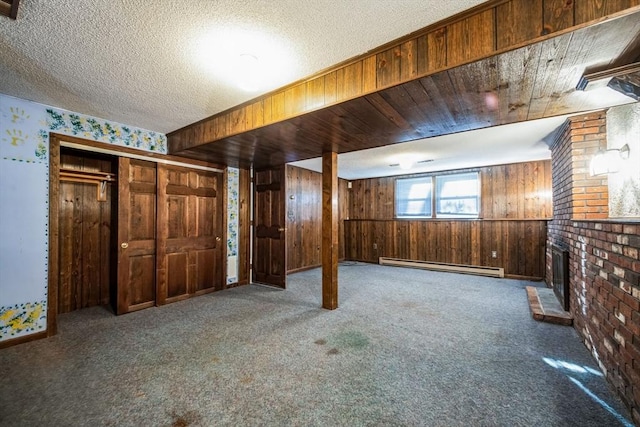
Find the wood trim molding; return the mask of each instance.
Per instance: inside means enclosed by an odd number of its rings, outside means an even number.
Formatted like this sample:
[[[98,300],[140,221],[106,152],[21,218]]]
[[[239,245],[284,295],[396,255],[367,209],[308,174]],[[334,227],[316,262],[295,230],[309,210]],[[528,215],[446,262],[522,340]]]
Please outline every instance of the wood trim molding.
[[[10,19],[17,20],[17,14],[20,0],[0,0],[0,14],[9,17]]]
[[[44,331],[36,333],[27,335],[11,339],[5,340],[0,342],[0,349],[2,349],[10,347],[28,342],[37,340],[49,337],[48,331]]]
[[[46,336],[54,336],[57,332],[57,323],[59,276],[59,203],[60,181],[59,177],[60,161],[60,140],[58,135],[51,134],[49,148],[49,208],[48,269],[47,292],[47,327]]]
[[[51,136],[56,138],[62,146],[66,143],[71,143],[70,148],[76,148],[72,146],[80,145],[80,149],[123,157],[140,158],[144,160],[153,161],[157,163],[163,163],[176,164],[188,167],[191,166],[196,166],[209,169],[214,169],[219,172],[223,172],[225,165],[214,163],[173,155],[156,153],[112,144],[108,144],[65,135],[61,134],[51,133]]]

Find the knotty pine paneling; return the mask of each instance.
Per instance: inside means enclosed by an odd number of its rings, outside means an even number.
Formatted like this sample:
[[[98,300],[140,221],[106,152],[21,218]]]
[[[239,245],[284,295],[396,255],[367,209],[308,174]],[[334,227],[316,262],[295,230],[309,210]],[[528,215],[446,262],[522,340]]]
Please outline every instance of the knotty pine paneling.
[[[352,181],[352,187],[350,191],[350,197],[349,201],[350,205],[349,212],[350,219],[394,219],[394,188],[395,178],[391,177],[378,178],[357,180]]]
[[[62,181],[59,188],[59,257],[58,313],[66,313],[77,309],[100,305],[106,305],[110,303],[111,286],[114,278],[112,266],[111,247],[115,220],[113,207],[112,184],[107,184],[107,201],[97,201],[95,184],[81,183]],[[61,153],[60,162],[61,168],[74,169],[85,171],[114,172],[113,162],[107,158],[91,154],[77,155],[72,150]]]
[[[549,160],[541,161],[494,166],[481,168],[481,217],[485,219],[544,219],[552,217],[551,164]]]
[[[544,277],[545,265],[546,220],[434,220],[426,221],[408,220],[351,220],[345,221],[345,235],[346,259],[351,260],[377,263],[380,257],[388,257],[435,262],[498,267],[504,268],[505,275],[540,279]],[[492,258],[492,251],[496,251],[496,258]]]
[[[614,13],[640,4],[640,0],[595,0],[591,1],[583,0],[574,0],[575,6],[575,25],[577,25],[604,17]]]
[[[289,272],[321,265],[322,227],[322,174],[317,172],[291,166],[286,167],[286,222],[287,254],[287,268]],[[340,179],[339,184],[339,258],[343,260],[345,256],[344,237],[344,220],[348,218],[348,196],[347,181]]]
[[[250,241],[251,213],[250,209],[251,191],[251,182],[250,171],[246,169],[240,169],[239,176],[238,208],[239,210],[238,219],[239,223],[238,232],[238,269],[237,276],[239,285],[249,284],[250,260]]]
[[[496,41],[498,50],[509,47],[528,40],[531,40],[539,36],[543,35],[543,0],[514,0],[497,6],[496,11],[496,21],[501,23],[503,31],[498,32]],[[529,19],[523,20],[522,18],[523,14],[529,14]]]
[[[481,212],[480,217],[484,219],[546,219],[552,217],[551,182],[551,165],[549,160],[493,166],[479,168],[481,184]],[[350,203],[349,214],[351,219],[386,220],[394,219],[394,203],[395,177],[386,177],[352,181],[352,188],[350,192]]]

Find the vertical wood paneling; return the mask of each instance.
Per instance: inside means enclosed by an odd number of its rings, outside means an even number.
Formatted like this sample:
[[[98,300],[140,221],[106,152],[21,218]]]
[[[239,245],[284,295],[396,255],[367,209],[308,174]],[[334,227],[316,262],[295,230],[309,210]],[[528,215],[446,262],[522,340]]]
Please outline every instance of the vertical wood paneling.
[[[320,235],[322,216],[321,196],[322,186],[322,174],[302,168],[287,166],[286,173],[287,205],[286,209],[287,264],[288,272],[311,266],[318,266],[321,262],[321,248]]]
[[[239,236],[238,249],[238,284],[248,284],[249,280],[250,260],[250,237],[251,215],[250,208],[251,188],[250,186],[251,182],[250,171],[246,169],[240,169],[239,176],[238,209],[239,209],[238,218],[239,222],[238,231]]]
[[[639,4],[637,0],[601,0],[593,1],[575,0],[575,25],[577,25],[604,17],[608,15]]]
[[[285,112],[285,91],[282,91],[275,94],[271,97],[272,104],[271,108],[272,120],[273,122],[277,122],[281,121],[286,117]]]
[[[479,220],[469,221],[444,220],[430,221],[415,221],[347,220],[345,224],[347,259],[368,262],[378,262],[378,257],[382,256],[406,259],[469,265],[478,265],[504,268],[507,275],[540,278],[544,277],[544,250],[546,239],[546,220],[483,221]],[[496,258],[492,257],[492,251],[496,251]]]
[[[406,42],[402,43],[401,48],[401,55],[400,78],[401,81],[405,81],[410,80],[415,78],[417,74],[417,40],[413,39]]]
[[[375,90],[377,86],[376,69],[376,56],[371,56],[362,60],[362,89],[364,93],[371,92]]]
[[[550,161],[531,162],[481,168],[481,176],[482,188],[481,201],[482,205],[481,210],[484,219],[539,219],[552,217],[551,202],[551,177],[548,172],[550,167]]]
[[[429,72],[446,67],[447,65],[447,28],[444,27],[427,34],[427,72]]]
[[[460,64],[464,62],[490,54],[495,50],[495,30],[494,9],[488,10],[452,24],[447,27],[447,66],[452,66]]]
[[[286,212],[287,268],[289,272],[321,265],[321,238],[322,216],[321,204],[322,198],[322,174],[302,168],[286,166],[286,187],[287,191]],[[348,208],[349,191],[346,180],[339,180],[338,220],[339,234],[339,259],[345,259],[344,221],[349,217]]]
[[[548,34],[568,28],[574,25],[574,9],[575,1],[559,0],[543,0],[544,22],[543,24],[545,33]]]
[[[320,77],[309,81],[306,84],[306,99],[307,109],[311,110],[325,106],[325,93],[324,87],[325,81],[324,77]]]
[[[481,192],[481,217],[485,219],[540,219],[552,217],[550,194],[551,190],[550,161],[541,161],[503,165],[480,168]],[[394,218],[394,194],[395,177],[385,177],[352,181],[352,186],[349,212],[352,219],[390,220]]]
[[[262,126],[265,122],[264,117],[264,104],[262,100],[260,100],[252,104],[252,123],[254,128]]]
[[[499,24],[496,42],[499,50],[541,36],[543,31],[543,0],[512,0],[496,7],[496,20]],[[527,19],[521,19],[525,15]]]
[[[346,255],[345,242],[345,233],[344,222],[349,219],[349,199],[350,191],[348,187],[348,181],[339,178],[338,186],[339,188],[339,199],[338,204],[339,214],[338,212],[339,220],[339,259],[344,260]]]
[[[358,61],[345,67],[337,73],[336,77],[337,95],[337,100],[343,100],[352,98],[362,94],[362,80],[363,76],[362,61]]]
[[[426,73],[429,71],[428,64],[428,37],[425,33],[425,35],[421,36],[416,39],[416,72],[421,75]]]
[[[336,73],[335,71],[325,75],[324,78],[325,101],[325,105],[329,105],[335,103],[337,100],[337,90]]]
[[[58,216],[60,236],[58,242],[59,270],[57,310],[62,313],[93,306],[110,304],[111,287],[116,285],[112,273],[111,246],[114,241],[112,237],[113,224],[112,209],[112,195],[111,184],[107,184],[107,201],[98,201],[96,195],[96,186],[92,184],[69,182],[60,182],[59,189]],[[113,162],[107,158],[90,154],[83,155],[79,154],[63,153],[60,158],[61,168],[89,171],[113,172]]]
[[[402,54],[401,50],[401,46],[396,46],[376,55],[377,61],[377,87],[378,89],[399,83],[401,74],[401,58]]]
[[[243,108],[242,108],[231,111],[229,114],[227,125],[228,126],[227,133],[228,135],[235,134],[243,132],[246,128],[246,110]]]
[[[306,108],[306,84],[300,84],[287,89],[284,93],[284,117],[292,117],[300,114],[304,112]]]

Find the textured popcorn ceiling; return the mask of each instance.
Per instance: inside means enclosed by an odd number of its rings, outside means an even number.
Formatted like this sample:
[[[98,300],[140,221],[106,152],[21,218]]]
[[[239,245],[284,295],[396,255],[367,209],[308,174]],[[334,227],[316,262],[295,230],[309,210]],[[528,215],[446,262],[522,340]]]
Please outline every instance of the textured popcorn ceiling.
[[[192,0],[26,0],[21,2],[17,21],[0,16],[0,92],[6,94],[160,132],[169,132],[241,103],[260,94],[299,79],[478,4],[479,0]],[[232,80],[234,73],[227,55],[238,56],[244,52],[260,57],[261,72],[271,79],[259,92],[248,93],[238,88]]]

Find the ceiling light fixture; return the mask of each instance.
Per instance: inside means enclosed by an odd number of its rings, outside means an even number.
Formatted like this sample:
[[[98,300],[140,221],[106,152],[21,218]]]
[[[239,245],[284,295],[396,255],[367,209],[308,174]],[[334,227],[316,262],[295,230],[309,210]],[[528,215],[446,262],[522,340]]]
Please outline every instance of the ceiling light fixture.
[[[388,165],[391,167],[399,167],[404,170],[412,169],[414,161],[409,158],[405,158],[407,159],[401,159],[398,163],[394,163]],[[432,159],[425,159],[427,160],[423,160],[415,162],[416,164],[432,162],[434,160]]]

